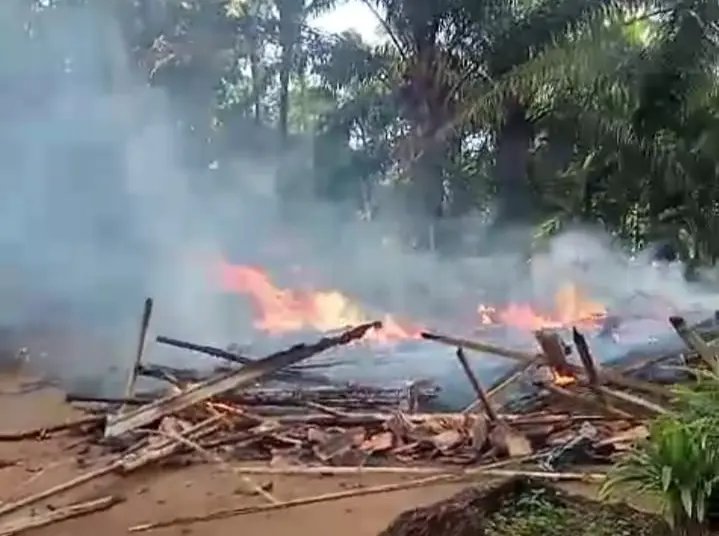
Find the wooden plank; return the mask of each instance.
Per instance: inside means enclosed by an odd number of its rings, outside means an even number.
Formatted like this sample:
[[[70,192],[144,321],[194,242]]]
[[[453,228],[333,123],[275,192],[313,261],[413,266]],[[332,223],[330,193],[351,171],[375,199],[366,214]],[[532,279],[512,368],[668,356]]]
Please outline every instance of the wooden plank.
[[[255,382],[261,378],[313,356],[328,349],[362,338],[369,330],[381,328],[381,323],[375,322],[358,326],[337,336],[323,338],[313,345],[300,344],[249,364],[237,371],[230,372],[195,385],[184,391],[164,398],[123,414],[116,415],[109,418],[105,431],[105,437],[115,437],[130,431],[150,424],[165,416],[172,414],[214,397]]]

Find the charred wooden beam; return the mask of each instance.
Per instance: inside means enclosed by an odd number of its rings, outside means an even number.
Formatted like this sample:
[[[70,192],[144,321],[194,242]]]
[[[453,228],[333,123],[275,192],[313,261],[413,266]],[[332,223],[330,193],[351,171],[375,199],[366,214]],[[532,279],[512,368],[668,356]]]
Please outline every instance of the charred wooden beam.
[[[382,328],[379,321],[358,326],[334,337],[324,337],[314,344],[300,344],[251,363],[241,369],[193,386],[179,393],[162,399],[127,413],[109,417],[105,431],[105,437],[113,437],[150,424],[165,416],[252,383],[260,379],[336,346],[344,345],[364,337],[369,330]]]

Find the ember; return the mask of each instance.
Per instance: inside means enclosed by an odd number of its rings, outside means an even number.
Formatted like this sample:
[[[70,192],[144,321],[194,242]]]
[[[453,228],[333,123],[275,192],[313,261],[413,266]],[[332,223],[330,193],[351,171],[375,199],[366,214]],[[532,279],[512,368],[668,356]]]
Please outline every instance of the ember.
[[[552,381],[553,384],[561,387],[573,384],[576,380],[575,376],[570,374],[566,374],[555,369],[551,369]]]

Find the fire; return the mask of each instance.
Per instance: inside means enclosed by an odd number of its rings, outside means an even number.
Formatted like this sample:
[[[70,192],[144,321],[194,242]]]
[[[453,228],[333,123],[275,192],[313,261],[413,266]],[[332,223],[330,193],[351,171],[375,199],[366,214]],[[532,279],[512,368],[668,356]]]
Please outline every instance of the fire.
[[[566,374],[554,368],[551,369],[552,381],[553,384],[560,387],[569,385],[576,382],[576,378],[570,374]]]
[[[558,328],[570,326],[587,327],[594,327],[600,321],[606,317],[606,310],[603,305],[585,298],[575,284],[566,284],[560,288],[556,295],[553,311],[536,311],[530,304],[523,304],[511,303],[502,308],[496,308],[481,304],[477,308],[480,324],[487,325],[499,323],[531,331],[547,328]]]
[[[313,329],[324,332],[345,328],[372,320],[363,309],[346,296],[338,291],[319,291],[300,289],[284,289],[276,287],[267,273],[255,267],[222,263],[220,267],[221,286],[225,290],[245,294],[249,296],[254,306],[256,315],[255,328],[271,333],[281,333],[309,329]],[[419,337],[421,329],[408,325],[387,314],[380,318],[383,324],[383,329],[370,331],[365,338],[380,342],[386,342]]]

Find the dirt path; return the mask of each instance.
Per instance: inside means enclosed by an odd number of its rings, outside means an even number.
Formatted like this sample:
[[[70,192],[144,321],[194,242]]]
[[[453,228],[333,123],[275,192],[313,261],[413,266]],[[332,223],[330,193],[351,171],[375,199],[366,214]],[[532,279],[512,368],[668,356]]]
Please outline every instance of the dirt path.
[[[48,501],[55,508],[76,500],[86,500],[109,494],[122,494],[127,500],[108,511],[57,524],[34,532],[38,536],[97,536],[99,530],[103,536],[127,535],[127,528],[136,524],[169,519],[181,515],[200,515],[217,509],[262,503],[260,498],[247,496],[238,477],[216,466],[195,465],[183,468],[171,467],[148,469],[126,478],[108,477]],[[183,527],[174,527],[147,533],[156,535],[189,534],[212,536],[234,532],[240,527],[249,536],[295,536],[306,534],[317,536],[336,536],[341,529],[343,536],[374,536],[398,514],[411,507],[432,503],[458,491],[459,485],[444,485],[356,498],[268,513],[261,513]],[[83,451],[76,438],[63,437],[44,441],[0,442],[0,461],[18,461],[17,465],[0,470],[0,501],[8,502],[68,480],[86,470],[84,460],[95,460],[96,453]],[[0,382],[0,415],[0,431],[13,431],[56,423],[77,414],[63,402],[62,393],[49,389],[26,394],[6,394],[17,389],[21,381],[14,377],[1,376]],[[388,475],[368,475],[354,478],[326,477],[254,477],[260,483],[272,482],[272,493],[282,500],[286,500],[357,487],[389,483],[411,478]],[[47,508],[43,503],[34,510],[41,512]],[[25,510],[16,515],[28,515]]]

